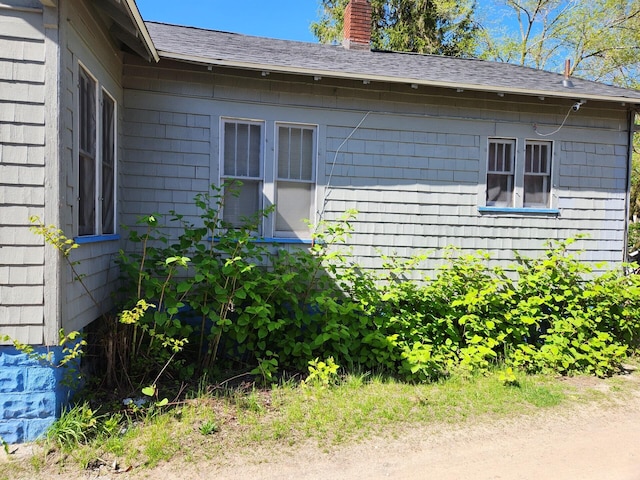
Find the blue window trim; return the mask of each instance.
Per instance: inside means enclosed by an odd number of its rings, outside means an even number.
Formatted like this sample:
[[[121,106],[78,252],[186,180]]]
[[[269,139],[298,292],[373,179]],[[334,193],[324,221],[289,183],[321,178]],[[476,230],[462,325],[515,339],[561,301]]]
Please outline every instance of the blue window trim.
[[[105,235],[95,235],[79,236],[73,238],[74,242],[80,245],[85,244],[96,243],[108,241],[115,241],[120,240],[121,236],[118,234],[107,234]]]
[[[257,238],[257,237],[253,239],[253,242],[258,243],[265,243],[288,244],[301,244],[310,245],[314,242],[310,239],[286,238]],[[221,239],[217,237],[213,238],[209,237],[209,241],[217,242]]]
[[[530,208],[520,208],[498,207],[478,207],[478,211],[481,213],[502,213],[507,214],[511,213],[516,214],[534,214],[557,215],[561,214],[559,209]]]

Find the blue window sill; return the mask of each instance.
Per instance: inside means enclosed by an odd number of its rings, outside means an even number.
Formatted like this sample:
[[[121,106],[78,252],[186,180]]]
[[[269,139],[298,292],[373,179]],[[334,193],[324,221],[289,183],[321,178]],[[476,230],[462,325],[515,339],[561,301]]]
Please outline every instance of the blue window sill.
[[[95,235],[79,236],[72,238],[76,243],[80,245],[85,244],[96,243],[110,241],[116,241],[121,239],[120,234],[110,234],[106,235]]]
[[[310,239],[286,238],[254,238],[252,242],[259,243],[265,243],[288,244],[301,244],[310,245],[314,242]],[[209,237],[209,241],[212,241],[216,242],[220,240],[218,237],[213,238]]]
[[[478,207],[478,211],[481,213],[493,213],[516,214],[534,214],[557,215],[561,214],[559,209],[531,208],[520,208],[498,207]]]

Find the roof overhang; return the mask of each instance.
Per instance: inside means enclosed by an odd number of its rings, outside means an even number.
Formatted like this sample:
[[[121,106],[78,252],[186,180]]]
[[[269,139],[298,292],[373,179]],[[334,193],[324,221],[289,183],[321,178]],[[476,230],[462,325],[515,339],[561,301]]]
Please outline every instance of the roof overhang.
[[[110,29],[110,34],[146,60],[158,62],[160,58],[147,29],[145,24],[134,0],[94,0],[94,5],[106,15],[112,19],[113,23]]]
[[[509,87],[500,87],[454,82],[445,82],[413,78],[371,74],[342,72],[327,70],[238,61],[220,59],[175,53],[159,50],[158,53],[161,58],[197,64],[233,68],[256,71],[264,71],[287,74],[293,74],[364,81],[370,81],[403,84],[494,93],[544,97],[566,98],[573,100],[580,99],[625,104],[640,105],[640,99],[631,97],[619,96],[586,94],[563,87],[567,91],[555,90],[540,90]]]

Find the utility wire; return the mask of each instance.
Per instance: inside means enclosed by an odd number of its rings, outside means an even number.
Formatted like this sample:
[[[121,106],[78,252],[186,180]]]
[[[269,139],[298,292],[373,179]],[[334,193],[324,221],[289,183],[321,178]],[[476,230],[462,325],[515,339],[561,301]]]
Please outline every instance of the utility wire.
[[[331,191],[332,191],[331,183],[335,167],[337,161],[337,157],[343,147],[347,142],[358,130],[372,111],[368,111],[350,133],[343,141],[336,150],[333,159],[330,172],[326,184],[325,192],[325,196],[322,203],[322,208],[319,213],[318,220],[318,225],[322,219],[324,215]]]
[[[579,104],[575,104],[570,107],[560,126],[555,130],[552,132],[544,134],[543,133],[539,133],[537,129],[537,124],[534,124],[534,130],[537,135],[541,137],[546,137],[551,136],[559,132],[564,126],[568,118],[574,109],[575,105]]]

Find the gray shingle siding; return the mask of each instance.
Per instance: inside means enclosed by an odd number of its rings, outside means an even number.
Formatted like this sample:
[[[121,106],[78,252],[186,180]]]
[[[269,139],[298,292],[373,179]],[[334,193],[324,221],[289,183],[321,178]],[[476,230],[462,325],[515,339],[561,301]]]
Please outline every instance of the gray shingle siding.
[[[45,43],[42,13],[6,9],[0,9],[0,29],[2,33],[0,40],[0,226],[0,331],[26,343],[43,343],[44,299],[44,243],[29,231],[29,216],[34,215],[43,215],[44,200],[45,90]]]
[[[385,85],[357,87],[349,80],[331,80],[316,82],[310,79],[272,75],[265,77],[249,72],[242,74],[224,68],[204,73],[203,68],[169,61],[157,66],[145,66],[128,56],[124,80],[129,108],[127,114],[126,164],[130,185],[144,185],[149,194],[125,193],[146,202],[127,202],[129,222],[135,215],[148,214],[163,205],[188,213],[190,198],[207,187],[188,183],[198,177],[197,172],[217,180],[219,117],[235,117],[265,120],[269,129],[274,121],[298,121],[319,124],[318,153],[318,205],[322,205],[327,179],[332,178],[325,215],[328,220],[340,217],[347,208],[359,209],[352,241],[354,256],[368,267],[379,267],[378,251],[405,255],[455,244],[466,252],[490,248],[496,261],[508,266],[513,260],[513,248],[531,256],[540,253],[547,238],[563,239],[584,232],[591,236],[579,242],[588,260],[620,261],[624,247],[624,208],[626,184],[626,109],[593,102],[582,107],[579,115],[570,115],[561,131],[554,135],[554,191],[559,215],[506,212],[498,214],[478,212],[482,203],[487,137],[498,136],[517,138],[521,149],[525,140],[538,140],[533,123],[542,133],[554,130],[563,120],[571,103],[565,100],[497,97],[487,93],[454,92],[440,89],[422,89],[409,94]],[[191,139],[167,139],[156,133],[177,113],[211,124],[209,145],[204,132],[196,128]],[[433,253],[432,267],[441,260],[442,251]],[[360,129],[352,130],[370,112]],[[164,181],[168,172],[172,178],[171,184]],[[153,178],[141,179],[158,170]],[[148,152],[160,149],[155,156]]]

